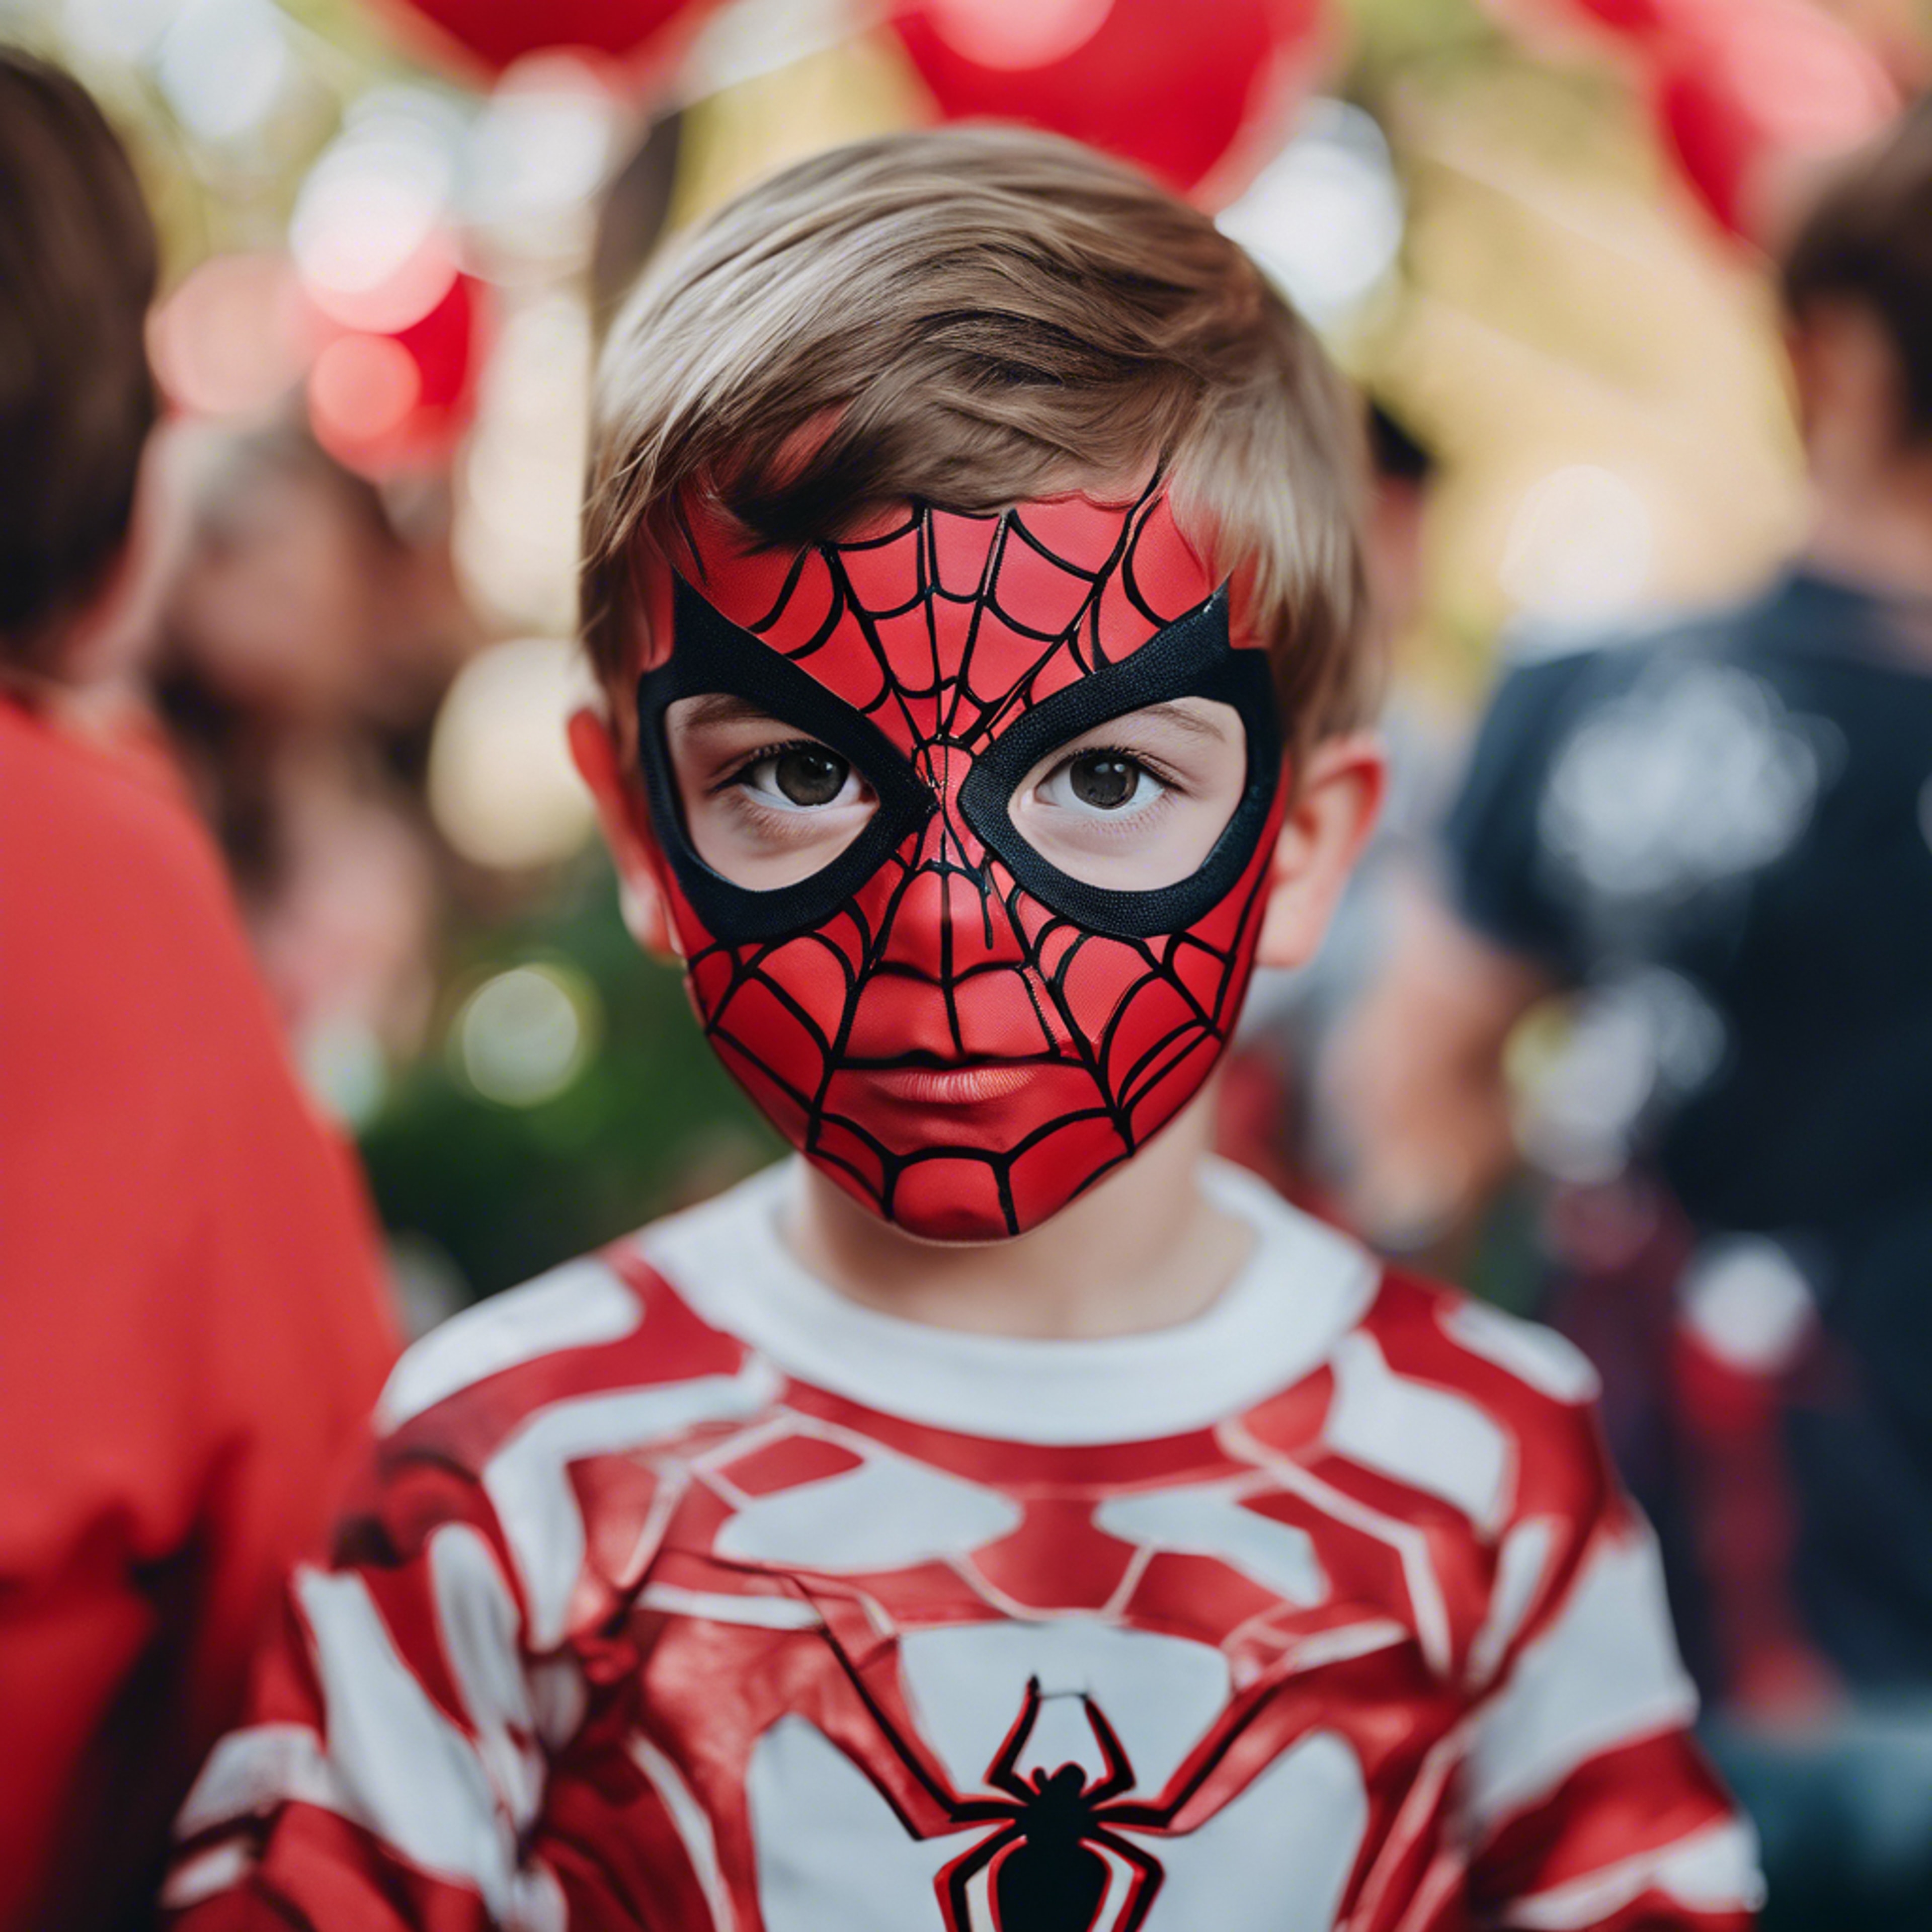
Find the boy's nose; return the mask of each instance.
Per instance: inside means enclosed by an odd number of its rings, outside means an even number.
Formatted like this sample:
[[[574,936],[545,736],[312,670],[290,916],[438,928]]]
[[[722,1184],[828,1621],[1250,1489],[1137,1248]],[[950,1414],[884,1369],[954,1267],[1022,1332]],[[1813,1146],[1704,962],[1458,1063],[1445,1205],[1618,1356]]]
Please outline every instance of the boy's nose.
[[[890,997],[860,999],[847,1047],[854,1058],[885,1058],[920,1050],[941,1058],[997,1058],[1050,1051],[1052,1037],[1026,981],[1026,950],[994,882],[987,852],[949,810],[950,801],[927,823],[910,874],[898,894],[874,968],[873,993],[891,988]]]
[[[897,898],[889,929],[882,936],[881,960],[930,976],[956,976],[979,967],[1022,963],[1025,953],[994,875],[989,854],[957,815],[954,799],[945,798],[923,830],[913,872]]]
[[[851,1010],[844,1052],[851,1060],[880,1062],[920,1054],[944,1061],[1036,1058],[1055,1053],[1065,1044],[1052,1005],[1024,960],[1002,908],[994,904],[991,914],[995,944],[987,947],[981,896],[967,879],[922,872],[910,882],[884,951]],[[958,907],[950,917],[944,908],[950,899]]]

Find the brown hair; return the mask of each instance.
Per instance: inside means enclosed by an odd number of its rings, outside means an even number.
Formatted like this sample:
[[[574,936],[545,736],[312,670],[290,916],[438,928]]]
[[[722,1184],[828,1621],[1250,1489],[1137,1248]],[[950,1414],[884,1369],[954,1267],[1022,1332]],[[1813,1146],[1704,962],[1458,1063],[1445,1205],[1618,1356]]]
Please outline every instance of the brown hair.
[[[156,394],[145,352],[143,328],[158,276],[155,234],[128,158],[94,101],[68,75],[16,51],[0,50],[0,662],[45,670],[56,652],[62,622],[96,586],[128,535],[142,452],[156,416]]]
[[[990,128],[904,134],[850,145],[784,170],[728,204],[647,277],[614,329],[600,370],[585,519],[584,626],[588,649],[623,722],[640,612],[634,560],[662,568],[666,515],[681,491],[708,489],[763,542],[784,546],[838,536],[886,505],[911,500],[976,514],[1090,482],[1164,470],[1183,525],[1234,580],[1241,621],[1270,649],[1288,730],[1298,742],[1357,722],[1369,701],[1355,520],[1360,428],[1351,398],[1303,320],[1210,220],[1133,172],[1066,140]]]
[[[1835,299],[1852,302],[1870,311],[1882,325],[1898,356],[1903,386],[1901,433],[1910,442],[1932,440],[1932,97],[1910,108],[1883,137],[1844,172],[1813,208],[1786,252],[1782,272],[1783,296],[1790,314],[1800,320],[1815,304]]]

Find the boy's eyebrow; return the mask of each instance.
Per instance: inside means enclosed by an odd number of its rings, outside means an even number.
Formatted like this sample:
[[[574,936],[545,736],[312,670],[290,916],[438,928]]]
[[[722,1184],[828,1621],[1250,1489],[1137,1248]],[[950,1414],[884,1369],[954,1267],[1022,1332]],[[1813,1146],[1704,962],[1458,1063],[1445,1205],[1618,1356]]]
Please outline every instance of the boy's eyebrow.
[[[776,724],[780,722],[766,710],[742,696],[728,692],[698,694],[679,702],[676,707],[678,723],[686,728],[702,728],[715,725],[743,722]]]
[[[1185,700],[1168,700],[1148,704],[1128,715],[1132,717],[1150,718],[1171,724],[1186,734],[1199,738],[1220,739],[1224,734],[1214,722],[1186,707]]]

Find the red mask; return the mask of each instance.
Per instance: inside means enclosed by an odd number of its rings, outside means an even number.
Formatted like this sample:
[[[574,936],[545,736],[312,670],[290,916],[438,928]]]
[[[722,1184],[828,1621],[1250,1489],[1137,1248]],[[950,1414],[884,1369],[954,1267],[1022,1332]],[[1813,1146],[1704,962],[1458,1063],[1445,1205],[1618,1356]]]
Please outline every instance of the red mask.
[[[1280,818],[1282,753],[1266,654],[1230,643],[1227,594],[1179,531],[1159,487],[1131,506],[1060,497],[983,518],[919,508],[863,540],[748,554],[718,523],[687,527],[670,599],[669,647],[639,680],[643,766],[670,905],[698,1015],[725,1064],[785,1137],[856,1199],[917,1236],[951,1241],[999,1238],[1037,1226],[1133,1153],[1197,1093],[1227,1041],[1250,979]],[[1192,876],[1151,892],[1103,890],[1059,870],[1018,837],[1008,808],[1019,782],[1053,750],[1108,720],[1183,695],[1233,706],[1247,733],[1246,785],[1228,825]],[[708,867],[686,837],[663,721],[677,698],[731,692],[849,760],[877,794],[877,809],[850,844],[812,877],[772,890],[748,890]]]

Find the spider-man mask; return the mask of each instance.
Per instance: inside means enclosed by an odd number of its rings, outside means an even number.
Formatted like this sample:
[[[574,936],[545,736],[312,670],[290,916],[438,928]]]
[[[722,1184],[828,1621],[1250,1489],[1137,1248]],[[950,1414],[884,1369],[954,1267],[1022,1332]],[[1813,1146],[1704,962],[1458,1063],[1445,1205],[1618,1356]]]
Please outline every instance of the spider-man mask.
[[[786,552],[748,550],[720,520],[686,522],[674,561],[668,641],[638,685],[641,760],[671,915],[699,1018],[726,1066],[788,1139],[856,1198],[916,1235],[950,1241],[998,1238],[1032,1228],[1132,1154],[1198,1090],[1227,1040],[1250,978],[1280,818],[1282,750],[1267,655],[1230,640],[1228,595],[1177,528],[1162,488],[1127,506],[1060,497],[985,518],[917,508],[878,535]],[[1191,697],[1230,706],[1245,735],[1245,770],[1230,817],[1190,875],[1149,891],[1112,890],[1063,870],[1016,829],[1016,790],[1058,748],[1144,708]],[[850,842],[808,876],[760,890],[724,877],[694,849],[675,774],[665,716],[678,700],[718,693],[777,720],[830,771],[860,773],[877,803]]]

